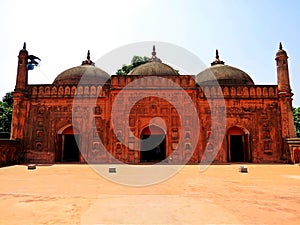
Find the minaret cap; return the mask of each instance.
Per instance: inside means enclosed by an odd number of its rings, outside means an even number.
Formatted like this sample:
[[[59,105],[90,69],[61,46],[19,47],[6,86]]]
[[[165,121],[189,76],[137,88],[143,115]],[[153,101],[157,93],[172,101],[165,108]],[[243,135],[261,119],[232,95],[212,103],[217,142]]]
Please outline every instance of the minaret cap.
[[[23,48],[19,51],[21,52],[28,53],[26,49],[26,42],[24,42],[23,44]]]
[[[279,49],[276,54],[277,55],[284,55],[282,54],[286,55],[287,54],[285,50],[284,51],[281,41],[279,44]]]

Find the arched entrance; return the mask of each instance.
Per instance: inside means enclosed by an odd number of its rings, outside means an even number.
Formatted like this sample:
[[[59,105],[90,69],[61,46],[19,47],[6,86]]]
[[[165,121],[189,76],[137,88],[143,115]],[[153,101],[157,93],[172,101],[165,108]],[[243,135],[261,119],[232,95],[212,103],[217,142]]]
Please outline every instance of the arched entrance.
[[[79,131],[75,128],[70,125],[69,127],[63,128],[58,132],[57,137],[57,147],[55,157],[55,161],[58,162],[79,162],[80,160],[80,152],[77,143],[79,143],[80,137]]]
[[[228,161],[231,162],[251,162],[251,154],[249,140],[249,133],[248,131],[236,126],[230,128],[227,132],[228,153]]]
[[[166,135],[165,131],[161,128],[155,125],[150,125],[142,130],[140,138],[144,141],[141,142],[140,161],[143,162],[158,162],[164,160],[166,157]]]

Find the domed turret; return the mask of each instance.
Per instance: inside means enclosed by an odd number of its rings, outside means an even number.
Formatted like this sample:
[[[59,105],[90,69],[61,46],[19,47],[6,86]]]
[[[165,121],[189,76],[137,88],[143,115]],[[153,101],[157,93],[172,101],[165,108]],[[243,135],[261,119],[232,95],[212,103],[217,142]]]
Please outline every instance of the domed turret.
[[[77,66],[66,70],[59,74],[55,79],[53,83],[55,85],[65,85],[63,84],[73,85],[82,84],[97,84],[104,83],[110,78],[109,74],[97,67],[95,65],[90,59],[90,53],[88,50],[87,58],[86,60],[82,62],[81,66]]]
[[[218,81],[219,85],[254,85],[253,81],[249,75],[243,71],[237,68],[231,66],[225,65],[225,63],[219,59],[218,49],[217,51],[216,49],[216,60],[211,63],[211,67],[208,68],[198,74],[196,78],[198,84],[205,85],[209,85],[216,84],[216,81]]]

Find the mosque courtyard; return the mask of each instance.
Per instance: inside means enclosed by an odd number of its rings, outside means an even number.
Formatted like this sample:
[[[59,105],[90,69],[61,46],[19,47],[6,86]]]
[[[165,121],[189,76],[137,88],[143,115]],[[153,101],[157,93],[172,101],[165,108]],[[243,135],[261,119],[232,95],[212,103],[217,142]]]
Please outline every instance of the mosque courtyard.
[[[36,170],[28,170],[26,165],[19,165],[0,168],[0,224],[138,224],[300,224],[300,165],[274,164],[270,165],[246,164],[249,173],[239,173],[240,164],[222,165],[211,165],[205,171],[200,172],[199,165],[188,165],[173,176],[156,184],[138,187],[134,187],[110,181],[105,176],[112,178],[116,176],[138,179],[143,179],[142,176],[130,174],[126,167],[121,165],[103,165],[99,166],[108,173],[101,176],[90,165],[76,164],[57,164],[53,165],[37,165]],[[170,169],[173,165],[156,166],[157,172]],[[109,168],[116,168],[116,173],[109,173]],[[136,169],[147,167],[147,165],[137,165]]]

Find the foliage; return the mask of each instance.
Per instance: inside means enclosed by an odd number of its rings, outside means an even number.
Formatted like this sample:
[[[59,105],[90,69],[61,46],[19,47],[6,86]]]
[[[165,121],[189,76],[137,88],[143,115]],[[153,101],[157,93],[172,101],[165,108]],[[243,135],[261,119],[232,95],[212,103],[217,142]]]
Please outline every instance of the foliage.
[[[293,108],[294,122],[295,127],[296,131],[297,138],[298,137],[300,137],[300,107],[296,108]]]
[[[12,92],[8,92],[2,99],[2,101],[0,101],[0,132],[10,132],[11,126],[12,115],[13,101],[13,97]]]
[[[127,64],[123,64],[122,68],[117,70],[116,75],[127,75],[131,70],[140,65],[144,64],[149,61],[149,58],[145,56],[144,57],[140,56],[133,56],[132,61],[131,59],[131,64],[125,65]]]
[[[2,101],[8,105],[9,107],[13,107],[13,92],[9,92],[5,94],[5,95],[2,99]]]

